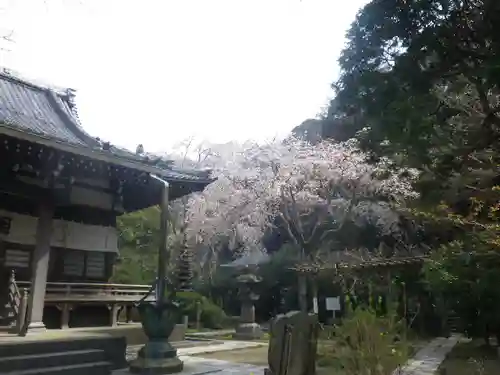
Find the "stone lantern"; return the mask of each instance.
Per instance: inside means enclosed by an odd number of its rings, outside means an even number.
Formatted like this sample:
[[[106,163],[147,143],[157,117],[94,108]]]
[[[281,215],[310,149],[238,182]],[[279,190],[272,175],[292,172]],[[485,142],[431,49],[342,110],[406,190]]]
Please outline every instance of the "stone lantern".
[[[241,303],[241,307],[240,320],[235,333],[234,337],[238,339],[247,340],[262,339],[262,331],[260,325],[255,322],[255,308],[254,303],[258,300],[259,296],[255,291],[255,287],[262,279],[255,274],[255,270],[248,266],[243,269],[241,274],[235,278],[239,287],[239,296]]]
[[[250,254],[236,260],[224,267],[230,267],[235,269],[237,273],[236,279],[239,290],[239,298],[241,302],[241,308],[240,319],[234,336],[236,339],[251,340],[262,338],[262,330],[259,324],[255,322],[255,308],[254,303],[258,300],[259,296],[256,291],[256,286],[261,282],[261,278],[257,275],[258,265],[268,261],[267,255],[261,252]]]

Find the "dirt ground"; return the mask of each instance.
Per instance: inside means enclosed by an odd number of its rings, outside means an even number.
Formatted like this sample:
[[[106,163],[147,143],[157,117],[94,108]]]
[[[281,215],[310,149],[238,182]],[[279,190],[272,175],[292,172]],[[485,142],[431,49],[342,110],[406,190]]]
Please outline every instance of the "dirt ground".
[[[492,347],[488,348],[483,346],[482,342],[473,341],[473,342],[465,344],[458,344],[452,351],[440,367],[440,374],[447,375],[496,375],[500,374],[500,359],[496,352],[496,348]]]

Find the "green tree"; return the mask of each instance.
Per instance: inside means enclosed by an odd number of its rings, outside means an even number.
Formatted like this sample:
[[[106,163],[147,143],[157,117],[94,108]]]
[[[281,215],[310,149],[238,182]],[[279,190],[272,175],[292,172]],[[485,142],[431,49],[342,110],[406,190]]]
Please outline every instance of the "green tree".
[[[373,0],[360,11],[347,35],[348,43],[340,58],[341,75],[339,80],[334,86],[338,94],[331,104],[323,126],[333,134],[341,133],[340,129],[348,129],[350,135],[365,128],[365,146],[379,154],[383,153],[396,154],[420,166],[434,162],[436,149],[449,142],[448,137],[459,140],[465,133],[470,140],[463,151],[498,147],[499,106],[494,99],[498,96],[500,39],[495,26],[500,19],[499,3],[495,1],[415,0],[411,1],[395,0],[377,1]],[[464,130],[452,119],[457,115],[478,117],[473,125]],[[457,106],[453,99],[457,95],[475,96],[472,107]],[[449,155],[457,156],[456,150],[444,150]]]
[[[160,233],[160,211],[159,207],[155,206],[149,208],[120,216],[117,221],[117,227],[119,235],[119,239],[118,243],[120,251],[120,255],[114,271],[113,281],[120,283],[150,284],[155,280],[158,264],[158,257]],[[168,240],[170,252],[170,263],[172,271],[176,264],[177,249],[176,248],[178,241],[175,233],[171,231]]]
[[[422,245],[436,250],[427,270],[430,286],[462,320],[469,333],[487,335],[498,332],[499,301],[496,284],[499,276],[498,259],[498,191],[500,164],[500,94],[500,39],[495,26],[500,19],[500,3],[492,0],[457,1],[453,0],[373,0],[360,11],[347,35],[348,43],[340,58],[341,76],[335,86],[337,93],[323,121],[326,134],[340,139],[355,135],[374,160],[388,155],[395,164],[418,168],[421,173],[416,187],[421,196],[418,204],[410,213],[423,227]]]

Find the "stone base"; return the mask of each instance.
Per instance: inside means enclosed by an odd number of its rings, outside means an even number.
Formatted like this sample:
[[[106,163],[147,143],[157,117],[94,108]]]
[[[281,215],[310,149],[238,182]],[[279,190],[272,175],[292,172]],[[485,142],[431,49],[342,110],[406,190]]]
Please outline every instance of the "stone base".
[[[263,337],[263,333],[261,328],[259,324],[255,323],[245,323],[237,326],[235,333],[233,336],[235,339],[246,340],[253,340],[260,339]]]
[[[183,362],[177,357],[177,350],[171,346],[171,344],[166,341],[149,341],[144,347],[139,350],[137,359],[132,362],[130,366],[130,373],[149,375],[158,374],[170,374],[182,372],[184,366]]]
[[[177,357],[173,358],[167,359],[152,359],[138,358],[131,364],[130,368],[130,372],[136,374],[172,374],[181,372],[183,370],[184,366],[183,362]]]
[[[24,336],[38,334],[47,332],[47,330],[43,322],[32,322],[25,328],[23,332],[20,333],[21,336]]]
[[[225,374],[238,375],[263,375],[264,371],[264,368],[260,366],[254,366],[246,364],[228,362],[224,361],[214,360],[197,357],[193,357],[189,356],[185,357],[181,356],[181,358],[184,362],[184,368],[179,375],[221,375]],[[113,371],[111,375],[133,375],[129,369],[120,369],[122,370]]]

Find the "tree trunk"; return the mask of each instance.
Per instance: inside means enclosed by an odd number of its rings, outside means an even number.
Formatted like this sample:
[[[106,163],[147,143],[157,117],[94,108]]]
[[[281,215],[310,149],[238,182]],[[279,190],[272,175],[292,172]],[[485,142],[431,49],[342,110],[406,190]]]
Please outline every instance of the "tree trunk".
[[[313,303],[316,303],[317,311],[314,311],[314,313],[318,314],[319,312],[319,307],[318,292],[318,288],[317,279],[314,277],[312,277],[311,280],[312,293]],[[313,304],[313,308],[314,310],[314,306]]]
[[[299,307],[301,311],[306,312],[308,311],[307,294],[307,277],[304,273],[299,273],[298,278],[298,297]]]

